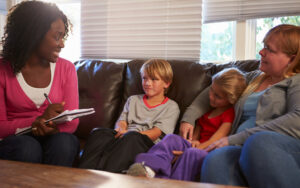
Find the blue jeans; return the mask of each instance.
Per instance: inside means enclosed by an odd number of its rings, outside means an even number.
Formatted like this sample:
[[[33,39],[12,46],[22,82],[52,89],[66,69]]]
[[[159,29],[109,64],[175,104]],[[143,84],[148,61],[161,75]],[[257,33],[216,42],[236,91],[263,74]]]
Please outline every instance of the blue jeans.
[[[271,188],[276,187],[289,188],[296,187],[300,185],[300,140],[274,132],[259,132],[250,137],[245,143],[242,152],[240,159],[240,166],[243,172],[249,183],[249,187],[262,188]]]
[[[67,166],[71,166],[79,150],[79,142],[76,136],[68,133],[58,133],[53,135],[41,137],[37,137],[30,135],[10,136],[1,141],[0,142],[0,157],[1,159],[21,161],[25,162],[40,163],[56,165]]]
[[[229,185],[243,186],[247,186],[247,183],[240,168],[239,164],[239,160],[242,149],[242,147],[238,146],[225,146],[227,147],[220,148],[213,151],[208,154],[204,160],[201,171],[201,182]]]
[[[273,132],[264,131],[255,134],[248,138],[242,148],[237,146],[229,146],[218,149],[209,153],[205,159],[202,167],[201,178],[202,182],[221,184],[231,185],[248,186],[258,188],[265,188],[282,187],[287,188],[300,186],[300,140]]]

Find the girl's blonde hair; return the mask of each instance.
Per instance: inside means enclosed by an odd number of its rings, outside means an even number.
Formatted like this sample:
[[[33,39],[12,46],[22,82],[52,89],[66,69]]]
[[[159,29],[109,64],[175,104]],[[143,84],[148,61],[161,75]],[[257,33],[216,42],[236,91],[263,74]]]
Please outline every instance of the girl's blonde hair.
[[[247,86],[246,81],[246,80],[243,73],[239,70],[235,68],[230,68],[226,69],[223,69],[225,70],[219,72],[215,75],[213,76],[212,81],[213,83],[217,84],[224,93],[225,93],[230,104],[235,104],[236,102],[242,94],[246,87]]]
[[[289,63],[287,67],[284,71],[282,76],[285,78],[288,78],[300,72],[300,27],[298,26],[291,25],[287,24],[283,24],[275,27],[268,31],[268,32],[264,38],[263,42],[266,43],[273,38],[278,49],[289,57],[293,58],[291,63]],[[243,95],[246,95],[251,93],[256,90],[261,83],[268,77],[265,73],[263,73],[253,80],[254,81],[249,84],[245,91]]]
[[[146,61],[141,68],[140,71],[141,74],[146,73],[152,78],[156,78],[156,74],[158,74],[162,80],[166,83],[167,83],[171,84],[173,79],[173,72],[171,66],[168,61],[161,59],[151,59],[147,61]]]

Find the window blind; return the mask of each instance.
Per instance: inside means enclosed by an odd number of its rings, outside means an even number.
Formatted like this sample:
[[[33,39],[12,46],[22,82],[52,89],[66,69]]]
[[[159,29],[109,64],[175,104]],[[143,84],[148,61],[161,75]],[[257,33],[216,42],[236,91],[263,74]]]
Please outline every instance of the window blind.
[[[3,14],[1,15],[6,14],[6,10],[7,12],[6,7],[6,1],[4,0],[0,0],[0,14]]]
[[[105,0],[98,1],[92,0],[82,0],[81,9],[81,58],[116,58],[121,59],[144,58],[184,59],[199,60],[200,56],[200,48],[202,16],[202,0],[190,0],[186,1],[178,0]]]
[[[227,21],[237,21],[249,19],[263,18],[268,17],[272,17],[291,16],[300,14],[300,0],[203,0],[203,17],[204,23],[216,22]]]

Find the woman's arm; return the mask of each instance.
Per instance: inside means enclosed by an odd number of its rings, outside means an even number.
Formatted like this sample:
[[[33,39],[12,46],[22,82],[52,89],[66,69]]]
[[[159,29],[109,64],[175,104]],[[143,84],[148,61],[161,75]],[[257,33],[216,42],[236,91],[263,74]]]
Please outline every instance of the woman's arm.
[[[79,107],[78,85],[77,75],[75,67],[71,62],[61,59],[59,60],[63,61],[59,63],[68,63],[66,69],[62,75],[61,80],[64,84],[63,83],[62,91],[57,91],[60,93],[64,96],[62,101],[60,102],[65,102],[64,106],[64,110],[69,110],[78,109]],[[60,132],[65,132],[74,133],[77,128],[79,121],[78,117],[77,119],[58,125],[58,128]]]
[[[208,87],[200,93],[194,100],[190,106],[188,107],[187,108],[181,120],[181,122],[186,122],[194,126],[195,125],[195,121],[200,117],[211,109],[209,101],[209,88],[211,87]]]
[[[195,122],[197,119],[197,118],[201,116],[211,109],[209,101],[209,88],[211,87],[208,87],[200,93],[194,100],[191,105],[187,108],[181,120],[180,129],[180,135],[184,138],[190,140],[192,140],[194,129]]]
[[[234,135],[229,136],[228,139],[230,145],[242,145],[249,136],[257,132],[264,131],[272,131],[276,132],[296,138],[300,138],[300,99],[300,85],[299,83],[300,79],[300,75],[296,75],[290,79],[287,79],[281,83],[275,86],[275,85],[261,97],[264,97],[261,99],[263,103],[258,107],[257,115],[257,120],[258,126],[246,130]],[[263,116],[259,119],[258,116]],[[283,109],[279,109],[280,106]],[[282,93],[280,96],[280,92]],[[262,118],[265,117],[265,119]]]
[[[16,110],[15,104],[21,105],[20,104],[28,109],[29,107],[25,101],[24,97],[20,95],[20,92],[17,92],[15,85],[14,87],[15,80],[14,76],[9,67],[9,64],[4,64],[0,59],[0,138],[4,138],[10,135],[15,134],[17,128],[21,128],[30,127],[35,120],[37,116],[42,114],[35,113],[33,116],[30,112],[24,111],[22,117],[16,118],[13,117],[13,113],[9,114],[10,116],[8,118],[8,109],[15,111],[22,111],[24,108],[20,107]]]

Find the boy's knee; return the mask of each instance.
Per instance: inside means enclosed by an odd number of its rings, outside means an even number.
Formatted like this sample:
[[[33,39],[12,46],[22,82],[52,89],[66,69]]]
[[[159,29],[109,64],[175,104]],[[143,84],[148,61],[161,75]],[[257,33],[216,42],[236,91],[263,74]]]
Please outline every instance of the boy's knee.
[[[144,136],[144,135],[138,132],[132,131],[130,131],[123,135],[122,139],[123,143],[125,141],[133,141],[133,142],[140,139],[140,138]]]
[[[105,140],[106,141],[113,140],[115,137],[115,131],[113,129],[103,128],[96,128],[98,129],[93,129],[90,134],[87,140],[87,143],[96,143],[100,141],[101,141],[101,142]]]
[[[105,128],[96,128],[92,130],[90,134],[90,137],[98,137],[96,138],[100,137],[105,136],[107,135],[112,136],[116,133],[115,132],[113,129]]]

